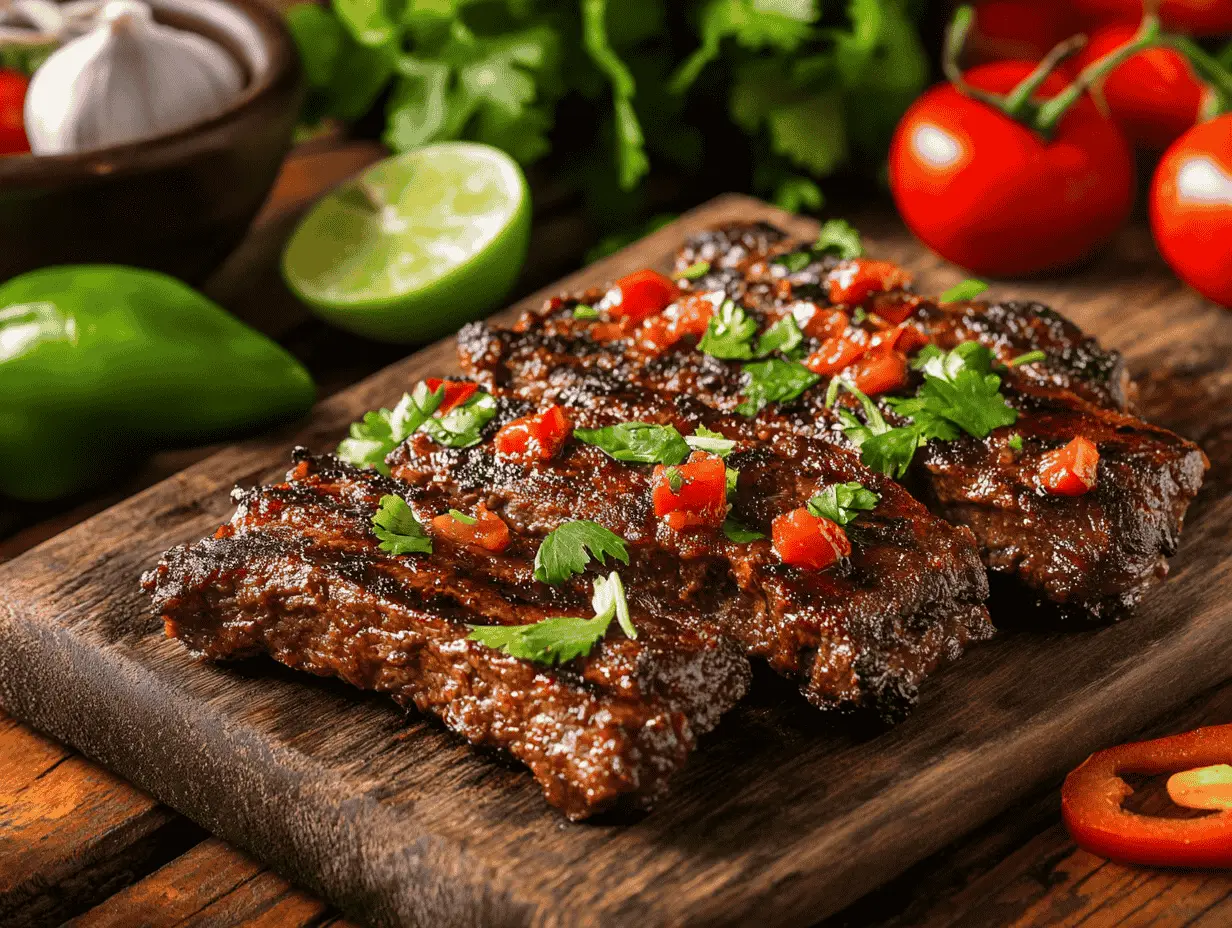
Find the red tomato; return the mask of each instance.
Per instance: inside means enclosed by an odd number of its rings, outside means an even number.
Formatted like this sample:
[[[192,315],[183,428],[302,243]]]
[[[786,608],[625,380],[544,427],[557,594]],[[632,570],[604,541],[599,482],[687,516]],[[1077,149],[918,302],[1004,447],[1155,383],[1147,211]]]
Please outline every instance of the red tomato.
[[[24,127],[24,117],[23,112],[25,96],[29,81],[24,75],[17,71],[0,69],[0,155],[28,153],[30,148]]]
[[[653,316],[644,321],[638,331],[638,339],[655,352],[661,352],[674,345],[686,336],[701,337],[706,331],[714,311],[713,302],[701,296],[691,295],[679,300],[677,312]]]
[[[679,287],[673,280],[647,268],[624,277],[615,282],[614,292],[619,296],[606,307],[613,318],[636,323],[662,311],[680,295]]]
[[[900,289],[911,283],[911,275],[893,263],[859,258],[844,262],[831,271],[827,279],[829,300],[835,304],[860,305],[876,293]]]
[[[1102,83],[1101,92],[1113,119],[1131,142],[1149,149],[1162,150],[1198,121],[1208,88],[1200,81],[1186,58],[1177,51],[1169,48],[1154,48],[1135,54],[1111,72]],[[1129,43],[1138,31],[1134,25],[1112,25],[1095,32],[1075,61],[1081,68]]]
[[[1085,494],[1096,486],[1099,456],[1096,445],[1080,435],[1063,447],[1044,456],[1039,473],[1041,485],[1050,493],[1063,496],[1077,496]]]
[[[908,365],[906,356],[898,351],[876,351],[868,354],[851,365],[848,375],[853,384],[860,390],[870,396],[893,391],[905,385],[908,379]]]
[[[514,456],[532,454],[543,460],[549,460],[558,453],[571,434],[571,425],[560,405],[553,405],[543,412],[518,418],[510,422],[500,429],[494,439],[496,449],[500,454]]]
[[[870,342],[870,348],[876,349],[883,346],[888,349],[893,349],[904,354],[910,354],[927,344],[930,339],[921,330],[912,325],[903,323],[889,329],[883,330],[874,334]]]
[[[1232,113],[1195,126],[1168,149],[1159,164],[1152,185],[1150,210],[1152,227],[1157,245],[1165,260],[1184,281],[1209,299],[1232,309]]]
[[[772,524],[772,544],[775,552],[785,564],[807,569],[820,570],[828,567],[851,554],[852,548],[844,528],[831,520],[814,516],[805,508],[798,508],[777,517]]]
[[[875,295],[868,307],[868,311],[893,324],[898,324],[904,321],[917,310],[922,301],[920,297],[900,291]]]
[[[867,336],[862,331],[850,335],[843,335],[831,338],[822,343],[819,350],[808,356],[803,363],[809,369],[820,376],[831,376],[840,372],[866,353],[869,348]]]
[[[652,477],[652,499],[656,516],[662,519],[672,529],[678,531],[696,527],[718,528],[723,522],[727,512],[726,492],[727,480],[725,463],[717,456],[695,451],[686,463],[673,468],[657,465]],[[678,489],[672,490],[672,471],[676,471],[679,481]]]
[[[481,504],[477,510],[474,524],[466,524],[448,513],[437,516],[432,519],[433,534],[463,545],[472,545],[493,553],[500,553],[508,547],[511,538],[508,526],[500,517],[488,510]]]
[[[1131,149],[1115,124],[1101,114],[1090,97],[1081,98],[1063,117],[1051,142],[990,106],[963,95],[949,83],[928,90],[905,114],[894,135],[889,158],[891,188],[901,215],[913,232],[940,256],[983,275],[1008,277],[1071,265],[1108,240],[1129,215],[1133,194],[1133,166]],[[973,86],[1005,94],[1032,70],[1030,62],[1004,62],[977,67],[965,75]],[[1067,82],[1054,73],[1043,83],[1043,97],[1055,96]]]
[[[1163,29],[1201,36],[1232,33],[1232,4],[1225,0],[1161,0],[1158,11]],[[1144,8],[1142,0],[1072,0],[1074,12],[1090,24],[1105,24],[1115,22],[1137,25],[1143,16]]]
[[[1079,24],[1071,14],[1068,0],[986,0],[976,5],[973,26],[965,48],[973,61],[980,62],[1012,59],[1033,61],[1041,59],[1056,45],[1080,31]]]
[[[478,385],[471,381],[454,381],[435,378],[427,378],[426,383],[429,390],[435,392],[444,385],[445,391],[444,397],[437,411],[441,416],[470,399],[478,391]]]
[[[802,323],[798,317],[797,320],[804,335],[810,338],[824,340],[840,335],[850,326],[850,319],[847,314],[839,310],[826,310],[819,307],[815,304],[808,304],[811,308],[806,318]]]

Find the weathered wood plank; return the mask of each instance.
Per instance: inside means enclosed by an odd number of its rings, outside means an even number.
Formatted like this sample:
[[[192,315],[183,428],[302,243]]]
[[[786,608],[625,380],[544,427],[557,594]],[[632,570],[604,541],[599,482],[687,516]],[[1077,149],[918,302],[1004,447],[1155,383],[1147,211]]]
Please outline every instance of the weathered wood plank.
[[[868,741],[816,717],[789,696],[764,690],[735,712],[699,753],[670,800],[645,817],[569,826],[544,807],[525,774],[472,753],[431,724],[406,720],[383,701],[265,667],[220,669],[194,664],[148,617],[134,578],[165,546],[200,536],[227,517],[231,483],[252,483],[282,470],[291,440],[328,448],[360,411],[386,401],[426,374],[454,369],[449,342],[426,350],[323,404],[303,429],[225,451],[1,568],[0,693],[6,704],[140,782],[217,833],[243,844],[296,881],[324,892],[344,908],[388,924],[642,923],[673,917],[714,924],[752,918],[801,925],[833,911],[1057,776],[1092,749],[1138,730],[1148,719],[1227,678],[1232,652],[1227,633],[1231,500],[1211,493],[1197,510],[1171,582],[1128,623],[1073,635],[1010,636],[976,651],[933,681],[917,713],[902,726]],[[1126,288],[1113,287],[1118,256],[1058,286],[1052,302],[1098,333],[1111,322],[1135,364],[1192,363],[1188,370],[1217,372],[1232,336],[1227,319],[1190,295],[1135,272]],[[726,219],[764,215],[804,232],[816,227],[742,198],[724,198],[553,290],[597,282],[663,259],[686,231]],[[873,250],[907,259],[930,290],[959,276],[921,253],[900,230],[883,226],[872,234]],[[1170,422],[1191,413],[1159,407],[1159,418]],[[1222,379],[1193,375],[1218,395]]]

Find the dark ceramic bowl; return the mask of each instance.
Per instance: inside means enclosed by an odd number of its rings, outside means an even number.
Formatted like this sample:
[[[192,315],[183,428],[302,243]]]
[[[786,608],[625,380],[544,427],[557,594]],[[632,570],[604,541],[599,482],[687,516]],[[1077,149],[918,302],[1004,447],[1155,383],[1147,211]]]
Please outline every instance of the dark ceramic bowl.
[[[148,0],[158,21],[199,32],[226,47],[242,65],[249,79],[243,95],[227,110],[207,122],[152,139],[87,153],[69,155],[0,157],[0,281],[36,267],[66,263],[99,262],[131,264],[165,271],[194,283],[202,281],[237,245],[271,188],[291,142],[303,94],[303,83],[294,41],[279,16],[259,0]]]

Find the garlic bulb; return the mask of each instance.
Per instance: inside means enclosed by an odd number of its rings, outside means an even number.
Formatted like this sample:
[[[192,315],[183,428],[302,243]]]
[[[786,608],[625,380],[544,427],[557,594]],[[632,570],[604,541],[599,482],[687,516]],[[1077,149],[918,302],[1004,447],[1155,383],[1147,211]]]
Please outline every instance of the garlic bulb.
[[[136,0],[112,0],[101,9],[96,28],[56,50],[36,72],[27,91],[24,118],[33,154],[46,155],[96,150],[174,132],[217,115],[239,96],[245,81],[239,65],[226,50],[203,36],[156,23],[149,6]]]

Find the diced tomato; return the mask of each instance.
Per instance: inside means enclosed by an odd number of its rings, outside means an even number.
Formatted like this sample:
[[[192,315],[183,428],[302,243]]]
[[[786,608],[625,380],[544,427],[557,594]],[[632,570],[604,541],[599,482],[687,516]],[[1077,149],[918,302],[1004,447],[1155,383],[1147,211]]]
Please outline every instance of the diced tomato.
[[[908,367],[906,355],[898,351],[879,350],[871,352],[852,364],[849,371],[849,378],[859,390],[870,396],[893,391],[905,385],[908,379]]]
[[[499,430],[495,438],[495,446],[498,453],[510,456],[532,455],[548,461],[559,452],[571,433],[571,425],[561,406],[553,405],[541,413],[524,416],[510,422]]]
[[[849,335],[836,336],[826,340],[818,350],[805,359],[804,365],[819,376],[831,376],[840,372],[865,354],[869,349],[868,336],[860,331]]]
[[[855,259],[841,264],[831,272],[828,278],[829,298],[833,304],[859,305],[876,293],[900,289],[911,283],[911,275],[893,263],[866,259]]]
[[[902,323],[916,311],[922,302],[921,298],[915,295],[899,292],[883,294],[874,298],[870,311],[886,321],[895,325]]]
[[[1087,493],[1096,486],[1099,455],[1096,445],[1084,437],[1078,436],[1063,447],[1044,456],[1039,473],[1041,484],[1050,493],[1063,496],[1077,496]]]
[[[797,321],[803,334],[811,339],[825,340],[839,336],[850,326],[850,317],[841,310],[825,309],[810,303],[812,312],[803,320],[797,314]]]
[[[680,289],[673,280],[652,270],[644,269],[619,279],[616,283],[614,289],[618,295],[618,300],[612,300],[607,309],[613,318],[636,323],[662,311],[680,296]]]
[[[448,513],[434,517],[432,521],[433,533],[439,537],[445,538],[459,544],[475,546],[493,553],[499,553],[505,550],[510,542],[510,532],[506,523],[499,517],[481,504],[476,511],[474,524],[470,524],[460,521]]]
[[[628,334],[620,323],[612,322],[597,322],[589,326],[586,331],[591,340],[597,342],[604,342],[613,341],[624,337]]]
[[[850,541],[844,529],[831,520],[815,516],[805,508],[798,508],[777,517],[772,524],[772,542],[774,550],[785,564],[808,569],[819,570],[829,567],[852,552]]]
[[[661,465],[656,467],[652,477],[652,499],[656,516],[662,519],[672,529],[678,531],[699,527],[718,528],[726,517],[728,507],[726,499],[727,485],[726,466],[721,457],[701,452],[694,452],[686,463],[671,468]],[[678,489],[672,490],[671,471],[675,471],[679,479]]]
[[[437,411],[441,415],[464,403],[472,397],[478,390],[478,385],[471,381],[460,381],[444,380],[437,378],[427,378],[426,383],[429,390],[435,392],[443,386],[445,390],[444,398]]]
[[[714,304],[701,295],[690,295],[678,302],[676,312],[652,316],[644,321],[639,328],[637,335],[639,341],[657,353],[664,351],[687,336],[700,338],[706,331],[714,312]]]
[[[873,335],[870,344],[870,348],[875,349],[882,347],[898,351],[904,354],[909,355],[929,342],[928,336],[915,326],[904,323],[888,329],[881,330]]]

